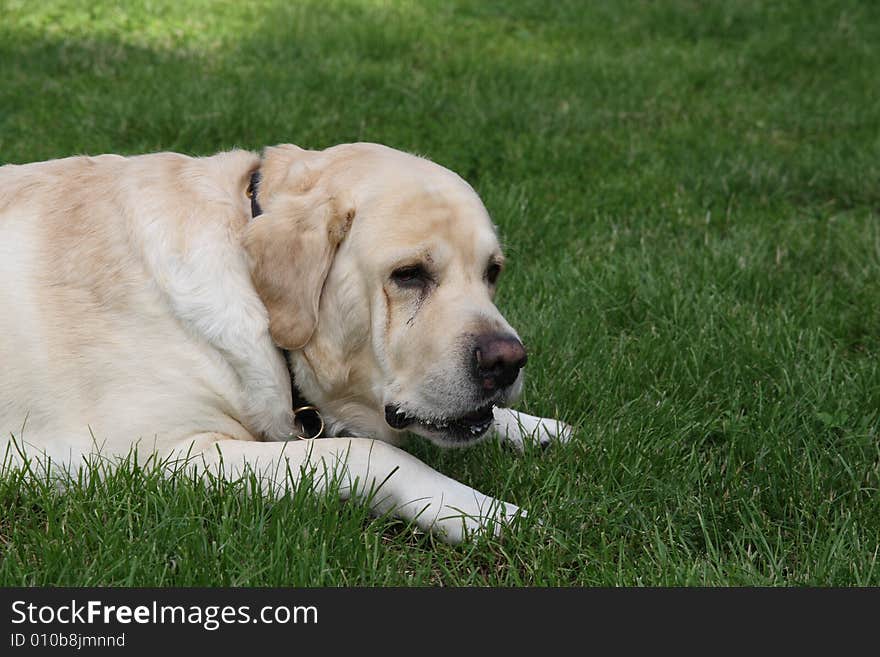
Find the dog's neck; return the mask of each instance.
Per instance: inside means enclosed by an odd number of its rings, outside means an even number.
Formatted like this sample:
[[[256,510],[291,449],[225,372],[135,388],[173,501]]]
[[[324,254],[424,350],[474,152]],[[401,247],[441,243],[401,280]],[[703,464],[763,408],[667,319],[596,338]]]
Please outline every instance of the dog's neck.
[[[296,414],[296,421],[300,424],[301,435],[318,437],[322,433],[323,422],[319,412],[301,412]],[[293,409],[300,409],[313,406],[305,397],[295,382],[289,350],[281,349],[290,377]],[[263,214],[258,199],[259,188],[261,180],[261,174],[259,168],[251,174],[246,192],[246,196],[250,199],[252,220]]]
[[[296,413],[295,421],[300,425],[300,436],[317,437],[324,437],[329,435],[329,429],[326,425],[320,413],[311,402],[307,400],[295,381],[290,351],[281,349],[289,372],[292,397],[292,407]]]

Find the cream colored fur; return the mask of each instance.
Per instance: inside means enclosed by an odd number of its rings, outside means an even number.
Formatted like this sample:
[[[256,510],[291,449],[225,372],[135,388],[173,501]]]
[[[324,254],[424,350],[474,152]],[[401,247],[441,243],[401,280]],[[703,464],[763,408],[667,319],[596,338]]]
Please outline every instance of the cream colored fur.
[[[493,290],[481,275],[489,258],[501,258],[497,235],[479,198],[459,176],[426,160],[373,144],[351,144],[316,152],[288,145],[267,149],[263,155],[238,150],[200,159],[166,152],[127,158],[108,155],[0,167],[0,448],[16,464],[23,458],[45,458],[74,469],[89,455],[126,456],[133,448],[142,455],[188,455],[194,467],[234,475],[250,467],[263,476],[268,489],[285,485],[288,467],[295,480],[304,467],[333,472],[343,480],[343,494],[380,488],[370,499],[377,512],[391,511],[452,541],[515,516],[520,510],[447,478],[392,445],[402,436],[384,421],[383,407],[392,402],[425,418],[465,414],[477,404],[462,354],[465,337],[484,330],[513,331],[492,303]],[[516,400],[522,377],[509,390],[497,392],[494,433],[521,447],[526,439],[568,438],[569,427],[500,407]],[[297,384],[325,415],[332,438],[283,442],[295,430],[288,369],[279,346],[289,349]],[[390,270],[415,259],[428,259],[438,279],[429,296],[417,298],[389,282]],[[252,171],[263,174],[258,196],[265,215],[252,220],[246,191]],[[413,428],[441,445],[444,436]]]

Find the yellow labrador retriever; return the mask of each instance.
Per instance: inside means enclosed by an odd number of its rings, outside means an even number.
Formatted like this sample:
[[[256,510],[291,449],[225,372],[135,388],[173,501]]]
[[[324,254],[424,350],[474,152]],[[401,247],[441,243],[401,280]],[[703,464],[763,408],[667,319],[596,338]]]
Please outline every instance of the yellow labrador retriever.
[[[0,442],[8,465],[34,456],[76,469],[88,455],[125,456],[132,450],[173,458],[185,455],[195,467],[231,478],[255,470],[269,488],[279,488],[312,468],[315,488],[322,489],[331,473],[341,482],[343,495],[365,492],[377,513],[389,511],[455,543],[473,531],[496,530],[520,511],[440,474],[393,445],[408,430],[443,445],[466,445],[492,433],[521,446],[525,439],[569,438],[569,426],[505,409],[519,394],[526,354],[518,336],[492,303],[503,259],[494,227],[476,192],[457,175],[425,159],[373,144],[348,144],[317,152],[286,145],[266,149],[263,155],[237,150],[199,159],[168,153],[129,157],[106,155],[0,167]],[[319,440],[296,440],[305,430],[292,408],[298,395],[319,409],[325,427]]]

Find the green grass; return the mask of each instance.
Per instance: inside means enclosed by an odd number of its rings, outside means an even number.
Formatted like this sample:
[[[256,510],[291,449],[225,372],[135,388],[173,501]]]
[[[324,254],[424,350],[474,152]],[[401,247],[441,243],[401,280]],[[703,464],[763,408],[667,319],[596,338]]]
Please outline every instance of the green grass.
[[[576,440],[564,448],[516,454],[496,444],[449,452],[415,441],[408,448],[444,473],[530,510],[532,518],[505,538],[449,548],[388,518],[372,519],[362,506],[298,493],[274,500],[246,494],[248,487],[159,478],[149,468],[131,467],[65,493],[11,476],[0,481],[0,584],[267,585],[880,584],[880,370],[880,4],[854,1],[605,2],[189,2],[157,0],[121,3],[0,0],[0,162],[21,162],[84,153],[172,150],[196,154],[285,142],[316,148],[353,140],[375,141],[429,156],[472,181],[503,233],[509,260],[498,303],[531,348],[523,410],[577,423]]]

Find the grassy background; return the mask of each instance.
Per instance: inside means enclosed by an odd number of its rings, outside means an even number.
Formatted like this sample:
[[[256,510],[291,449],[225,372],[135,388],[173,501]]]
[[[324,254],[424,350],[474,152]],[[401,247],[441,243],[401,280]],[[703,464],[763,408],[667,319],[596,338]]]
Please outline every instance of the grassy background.
[[[241,486],[200,486],[183,477],[164,482],[148,469],[132,467],[63,495],[12,476],[0,481],[0,584],[272,585],[391,584],[595,585],[638,584],[880,584],[880,446],[880,302],[880,4],[854,1],[648,1],[256,2],[145,0],[126,2],[0,0],[0,162],[21,162],[82,153],[172,150],[195,154],[284,142],[315,148],[356,140],[374,141],[430,156],[473,182],[502,231],[510,261],[498,302],[531,347],[523,409],[579,424],[576,440],[564,448],[519,456],[495,444],[448,452],[414,441],[411,451],[451,476],[529,509],[544,525],[528,521],[506,539],[450,548],[387,518],[371,519],[361,506],[299,494],[273,501],[246,495]]]

